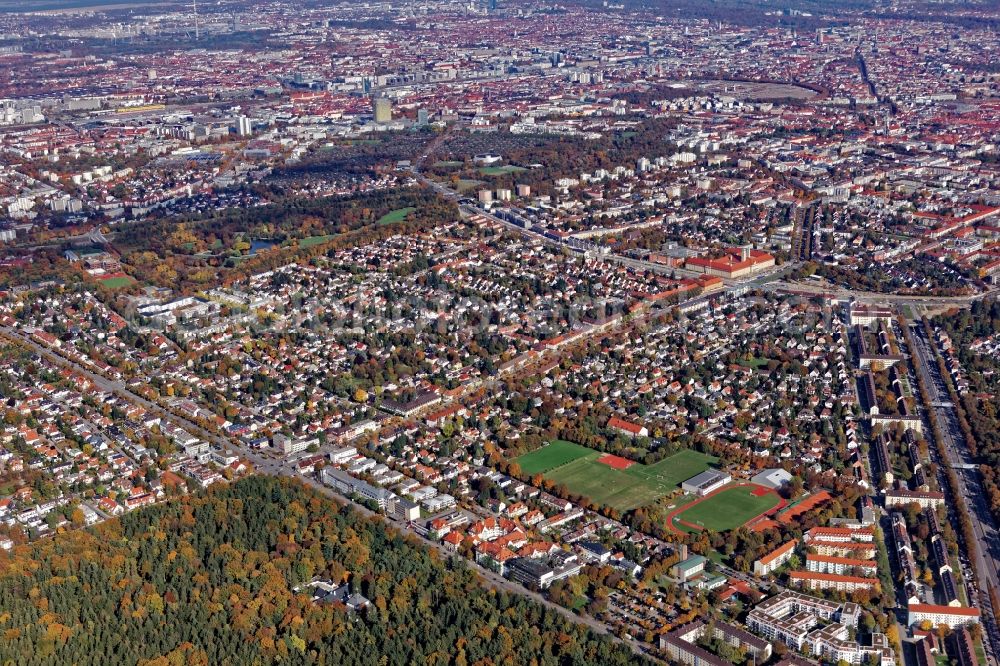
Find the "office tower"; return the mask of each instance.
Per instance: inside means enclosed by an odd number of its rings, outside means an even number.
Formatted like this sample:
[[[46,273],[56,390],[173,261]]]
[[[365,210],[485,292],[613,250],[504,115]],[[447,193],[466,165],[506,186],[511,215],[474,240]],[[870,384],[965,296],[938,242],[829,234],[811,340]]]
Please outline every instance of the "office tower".
[[[384,97],[375,97],[373,101],[373,112],[375,123],[386,123],[391,121],[392,117],[392,108],[390,100]]]

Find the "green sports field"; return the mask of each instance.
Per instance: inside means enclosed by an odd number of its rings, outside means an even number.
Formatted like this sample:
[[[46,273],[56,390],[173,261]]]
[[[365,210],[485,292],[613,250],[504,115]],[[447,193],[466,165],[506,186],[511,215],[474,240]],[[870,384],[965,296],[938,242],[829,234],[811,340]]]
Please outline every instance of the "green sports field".
[[[649,504],[674,491],[681,482],[709,468],[717,458],[691,450],[682,451],[652,465],[634,464],[621,471],[598,461],[602,453],[567,441],[555,440],[547,446],[519,457],[516,461],[524,474],[531,475],[541,473],[544,477],[567,487],[570,492],[577,493],[599,504],[606,505],[621,511],[626,511]]]
[[[687,531],[693,531],[690,525],[701,527],[713,531],[725,531],[737,528],[763,513],[775,507],[781,502],[781,498],[774,492],[758,495],[753,494],[756,486],[739,485],[727,487],[715,494],[680,511],[674,518],[674,527]],[[680,524],[680,520],[688,525]]]
[[[555,440],[549,444],[539,449],[519,457],[517,461],[523,473],[529,475],[546,472],[577,459],[598,454],[594,450],[565,440]]]
[[[118,289],[128,287],[135,283],[135,280],[129,276],[115,276],[117,277],[106,278],[100,281],[103,286],[109,289]]]
[[[404,208],[396,209],[382,216],[376,223],[378,225],[383,225],[401,222],[411,213],[415,211],[416,207],[406,207]]]

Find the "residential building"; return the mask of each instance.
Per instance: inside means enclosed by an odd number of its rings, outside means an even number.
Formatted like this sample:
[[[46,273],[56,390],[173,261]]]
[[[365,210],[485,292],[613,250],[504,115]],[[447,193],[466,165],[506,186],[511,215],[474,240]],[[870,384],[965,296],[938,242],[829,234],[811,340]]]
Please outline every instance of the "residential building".
[[[871,590],[875,591],[879,589],[879,579],[834,574],[830,573],[820,573],[809,571],[792,571],[789,575],[791,585],[798,585],[811,590],[833,590],[847,592],[854,592],[860,590]]]
[[[908,626],[918,625],[928,620],[932,626],[946,625],[952,629],[979,623],[980,619],[980,611],[976,608],[958,607],[918,603],[909,603],[908,608],[908,615],[907,622]]]
[[[396,495],[388,490],[374,486],[351,476],[346,472],[329,467],[324,467],[320,473],[321,481],[325,484],[346,495],[357,495],[364,499],[375,502],[381,511],[391,510],[392,506],[396,499]]]
[[[877,563],[873,560],[866,560],[854,558],[822,555],[810,552],[806,557],[806,569],[811,572],[835,574],[840,575],[854,573],[866,576],[874,576],[877,571]]]
[[[758,576],[765,576],[779,568],[794,556],[796,541],[790,540],[772,551],[763,556],[754,562],[753,569],[754,574]]]
[[[709,622],[699,619],[660,636],[659,645],[673,661],[690,666],[726,666],[729,662],[700,647],[697,642],[706,637],[719,639],[736,648],[742,649],[759,664],[770,658],[772,649],[771,644],[736,626],[717,620]]]

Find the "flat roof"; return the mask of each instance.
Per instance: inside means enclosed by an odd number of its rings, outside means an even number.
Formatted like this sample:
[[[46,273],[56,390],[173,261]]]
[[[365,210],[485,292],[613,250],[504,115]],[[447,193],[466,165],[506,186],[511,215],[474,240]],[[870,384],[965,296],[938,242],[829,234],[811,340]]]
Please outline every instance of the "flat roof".
[[[701,486],[730,476],[729,474],[716,469],[710,469],[702,472],[682,482],[687,485]]]

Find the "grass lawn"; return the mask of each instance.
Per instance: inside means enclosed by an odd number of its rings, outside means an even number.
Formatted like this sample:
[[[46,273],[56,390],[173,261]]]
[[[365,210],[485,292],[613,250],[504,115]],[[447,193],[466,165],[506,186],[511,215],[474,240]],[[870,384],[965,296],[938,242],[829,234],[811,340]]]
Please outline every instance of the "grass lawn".
[[[522,167],[507,165],[508,166],[494,167],[483,167],[479,169],[479,173],[486,176],[501,176],[526,171],[526,169]]]
[[[329,235],[311,236],[300,239],[298,245],[301,248],[306,248],[321,244],[334,238],[336,235],[328,234]]]
[[[623,472],[651,482],[668,485],[673,487],[709,468],[710,464],[718,461],[715,457],[692,450],[683,450],[650,466],[638,464],[630,467]]]
[[[100,281],[103,286],[109,289],[119,289],[128,287],[135,283],[135,280],[129,276],[119,276],[115,277],[109,278]]]
[[[709,551],[706,556],[712,561],[717,564],[724,564],[724,555],[719,551],[714,549]]]
[[[456,188],[459,193],[464,193],[477,188],[479,186],[484,184],[484,182],[479,180],[459,179],[456,184]]]
[[[753,518],[776,506],[780,501],[780,497],[772,492],[759,496],[752,494],[753,488],[745,486],[731,486],[681,512],[676,518],[712,531],[725,531],[737,528]],[[677,524],[681,529],[685,529],[684,525]]]
[[[404,221],[407,216],[417,209],[414,207],[406,207],[404,208],[396,209],[382,216],[376,223],[378,225],[383,225],[396,223]]]
[[[982,641],[982,637],[975,642],[975,649],[977,657],[978,664],[984,664],[988,663],[986,657],[985,650]]]
[[[767,365],[771,359],[759,357],[755,357],[748,361],[740,361],[740,364],[754,369],[758,369]]]
[[[959,600],[963,606],[968,606],[968,599],[966,589],[966,584],[963,578],[961,583],[957,585],[958,589]],[[959,560],[957,556],[951,556],[951,566],[953,571],[961,571],[961,568]],[[956,580],[960,580],[960,577],[956,576]]]
[[[716,459],[712,456],[689,450],[682,451],[652,465],[635,464],[624,470],[617,470],[597,461],[603,453],[572,443],[558,440],[546,446],[518,458],[517,462],[525,474],[532,475],[541,473],[548,479],[566,486],[571,492],[579,494],[599,504],[606,505],[621,511],[626,511],[649,504],[676,490],[679,483],[708,468]]]
[[[555,440],[548,445],[519,457],[517,461],[523,473],[529,475],[543,473],[566,464],[574,460],[595,454],[595,450],[564,440]]]

